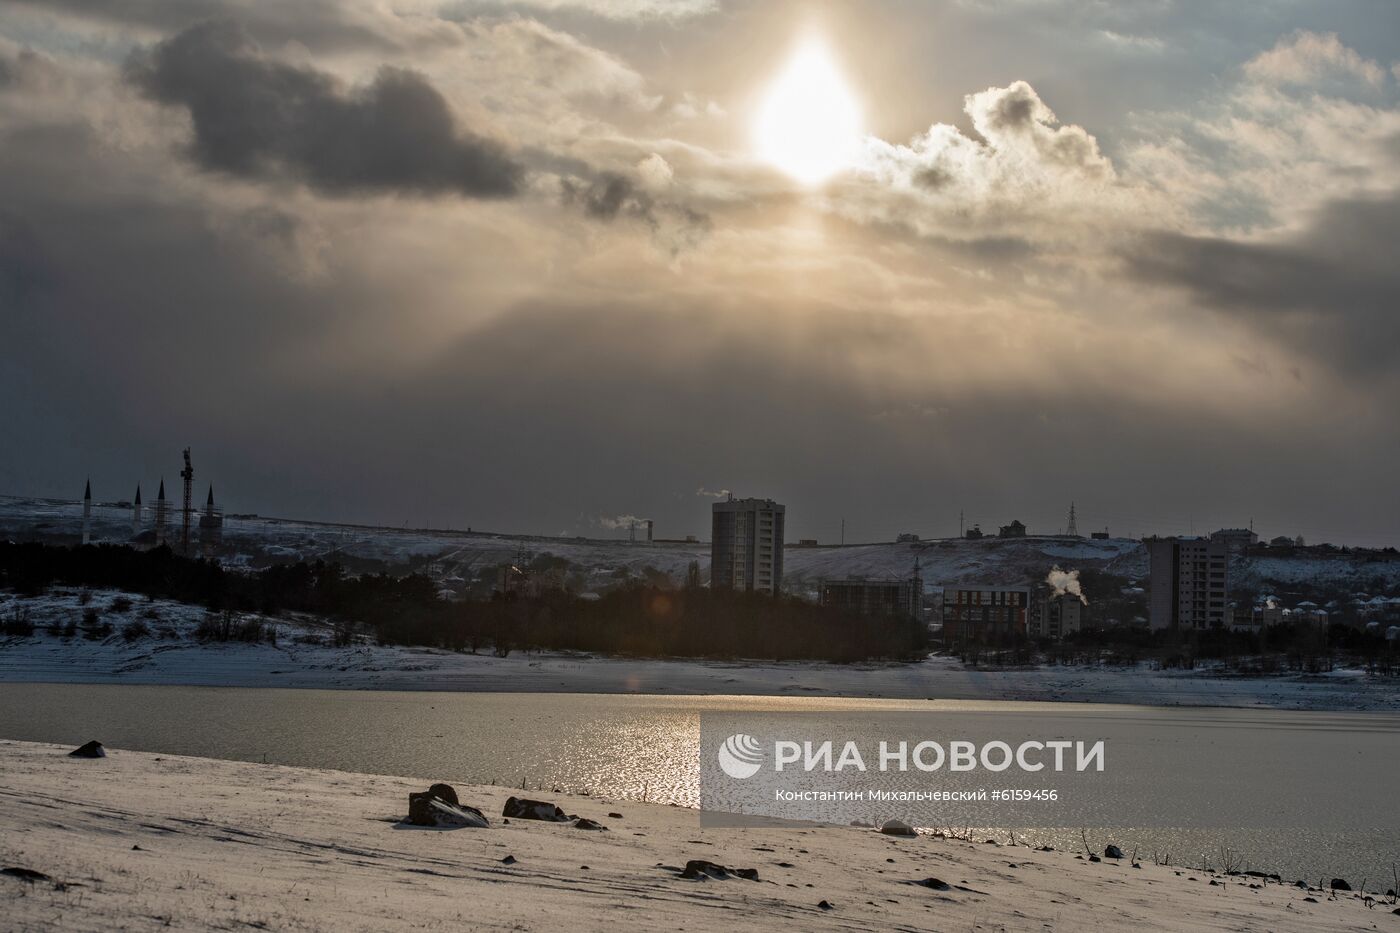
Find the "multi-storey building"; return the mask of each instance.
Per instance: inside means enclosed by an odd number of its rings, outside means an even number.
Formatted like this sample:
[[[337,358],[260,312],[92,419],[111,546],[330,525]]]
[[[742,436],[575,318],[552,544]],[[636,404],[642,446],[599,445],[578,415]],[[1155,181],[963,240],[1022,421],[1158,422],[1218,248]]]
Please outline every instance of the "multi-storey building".
[[[768,499],[748,498],[730,499],[712,504],[711,588],[776,593],[780,591],[783,569],[785,506]]]
[[[1229,557],[1233,558],[1245,555],[1249,549],[1259,543],[1259,536],[1252,529],[1244,528],[1233,528],[1229,529],[1220,529],[1211,533],[1210,540],[1222,542],[1225,546]]]
[[[1152,538],[1144,540],[1149,555],[1150,571],[1149,619],[1152,630],[1224,628],[1232,618],[1228,602],[1228,548],[1225,540],[1194,537]]]
[[[1028,624],[1028,633],[1033,637],[1041,637],[1059,640],[1070,634],[1080,631],[1082,625],[1083,601],[1078,595],[1071,593],[1052,593],[1045,594],[1033,607]]]
[[[945,588],[942,602],[943,634],[945,644],[951,645],[971,641],[993,641],[1026,635],[1030,612],[1032,592],[1029,587],[1017,587],[969,585]]]
[[[922,617],[922,587],[916,576],[913,580],[827,580],[820,584],[820,600],[822,605],[861,616],[884,616],[917,619]]]

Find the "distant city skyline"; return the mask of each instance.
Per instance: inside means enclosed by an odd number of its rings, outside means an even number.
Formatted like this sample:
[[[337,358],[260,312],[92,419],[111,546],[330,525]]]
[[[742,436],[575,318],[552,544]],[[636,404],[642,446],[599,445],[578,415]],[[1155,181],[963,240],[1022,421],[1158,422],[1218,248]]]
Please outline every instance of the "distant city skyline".
[[[579,537],[624,541],[633,538],[633,530],[626,520],[636,518],[635,542],[647,543],[647,521],[653,522],[657,541],[684,540],[690,536],[701,542],[712,541],[712,498],[698,499],[693,516],[680,515],[675,525],[640,516],[594,516],[577,526],[552,531],[525,527],[521,523],[493,525],[467,520],[445,521],[446,512],[420,518],[380,519],[348,514],[316,514],[236,506],[231,511],[235,514],[256,514],[262,517],[339,524],[361,524],[391,529],[401,527],[547,537]],[[847,545],[887,543],[910,533],[927,540],[957,538],[978,524],[987,538],[997,538],[998,523],[981,522],[966,514],[940,518],[931,509],[918,514],[935,517],[922,528],[896,521],[885,526],[855,518],[839,519],[834,527],[814,520],[810,525],[823,530],[811,534],[786,532],[787,547],[815,538],[821,546],[839,545],[843,534]],[[1168,518],[1085,527],[1080,512],[1079,538],[1107,531],[1115,538],[1140,539],[1153,536],[1206,537],[1218,530],[1251,528],[1251,520],[1232,523]],[[1400,546],[1400,538],[1367,542],[1260,526],[1252,521],[1259,541],[1266,543],[1276,537],[1303,538],[1306,544],[1383,548]],[[1027,534],[1034,536],[1065,535],[1068,511],[1059,524],[1027,522]],[[111,507],[132,501],[133,493],[107,495],[100,486],[93,496],[94,506]],[[45,498],[81,502],[82,495],[43,495],[0,491],[0,496],[19,498]],[[147,513],[154,507],[155,498],[146,498]],[[1006,521],[1021,520],[1026,513],[1017,513]],[[178,509],[173,499],[167,499],[173,512]]]

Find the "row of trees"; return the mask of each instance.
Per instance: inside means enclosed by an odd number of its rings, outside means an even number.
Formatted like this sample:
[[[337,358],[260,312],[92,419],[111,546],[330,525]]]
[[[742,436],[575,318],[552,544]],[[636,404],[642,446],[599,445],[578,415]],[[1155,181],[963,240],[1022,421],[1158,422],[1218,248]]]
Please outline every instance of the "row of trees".
[[[989,641],[975,641],[951,647],[965,663],[987,666],[1016,666],[1045,663],[1067,665],[1103,664],[1131,666],[1143,661],[1165,668],[1191,668],[1201,662],[1217,663],[1240,673],[1268,674],[1287,671],[1313,673],[1331,670],[1337,661],[1363,665],[1376,673],[1400,673],[1400,652],[1394,642],[1360,628],[1337,623],[1325,627],[1306,623],[1287,623],[1268,627],[1259,632],[1222,630],[1154,631],[1138,626],[1107,629],[1088,629],[1068,635],[1061,641],[1029,639],[1020,633]]]
[[[871,659],[921,659],[927,652],[927,629],[914,619],[856,617],[791,597],[686,587],[682,589],[639,584],[614,589],[593,602],[556,592],[537,600],[494,601],[486,607],[469,603],[460,605],[471,638],[485,640],[479,627],[484,621],[498,651],[503,646],[581,650],[632,656],[736,657],[847,662]]]
[[[200,605],[213,612],[311,613],[332,623],[337,633],[362,632],[385,644],[412,644],[475,651],[488,647],[503,655],[513,650],[567,649],[639,656],[799,659],[845,662],[870,659],[916,659],[926,653],[926,630],[917,620],[857,618],[790,597],[638,584],[620,588],[591,601],[562,592],[548,592],[537,598],[442,599],[433,581],[424,575],[349,574],[335,563],[281,565],[250,573],[228,571],[214,562],[184,558],[164,548],[146,551],[111,545],[71,548],[32,543],[0,543],[0,586],[35,595],[54,584],[113,588]]]

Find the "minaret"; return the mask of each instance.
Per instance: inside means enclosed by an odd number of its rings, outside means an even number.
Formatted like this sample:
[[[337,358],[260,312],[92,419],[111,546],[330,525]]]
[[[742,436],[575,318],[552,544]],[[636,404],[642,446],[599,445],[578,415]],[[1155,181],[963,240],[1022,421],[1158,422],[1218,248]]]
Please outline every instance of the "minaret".
[[[155,542],[156,548],[165,545],[166,541],[167,505],[165,494],[163,477],[160,482],[157,499],[155,505]]]
[[[140,485],[139,482],[135,494],[133,507],[132,528],[132,536],[134,537],[140,534],[142,512],[142,501]]]
[[[90,544],[91,539],[90,524],[92,500],[89,477],[86,483],[83,504],[83,512],[81,534],[81,543],[85,546]]]
[[[213,490],[211,482],[204,512],[200,519],[200,546],[205,557],[213,557],[221,542],[222,526],[222,514],[215,505]]]

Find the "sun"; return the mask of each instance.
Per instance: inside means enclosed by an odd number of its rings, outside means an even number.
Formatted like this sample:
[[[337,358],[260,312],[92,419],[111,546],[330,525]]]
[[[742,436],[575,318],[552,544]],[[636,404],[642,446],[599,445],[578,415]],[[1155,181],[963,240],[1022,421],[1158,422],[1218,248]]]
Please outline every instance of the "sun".
[[[860,108],[825,44],[813,36],[803,41],[768,88],[754,119],[753,142],[758,155],[803,184],[816,186],[852,163],[859,146],[861,127]]]

